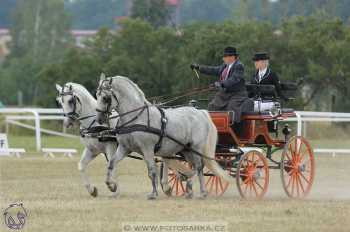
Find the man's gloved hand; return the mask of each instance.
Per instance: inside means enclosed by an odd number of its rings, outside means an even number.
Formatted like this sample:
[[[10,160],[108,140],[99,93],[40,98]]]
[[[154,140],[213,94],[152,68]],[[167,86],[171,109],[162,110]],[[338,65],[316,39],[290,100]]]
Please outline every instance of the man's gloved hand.
[[[210,84],[209,87],[215,89],[219,90],[224,89],[223,84],[221,82],[217,81],[218,82],[212,83]]]
[[[191,64],[190,67],[192,70],[197,69],[195,70],[199,70],[199,65],[197,64]]]
[[[218,89],[224,88],[223,87],[222,83],[217,81],[217,82],[214,83],[214,87]]]

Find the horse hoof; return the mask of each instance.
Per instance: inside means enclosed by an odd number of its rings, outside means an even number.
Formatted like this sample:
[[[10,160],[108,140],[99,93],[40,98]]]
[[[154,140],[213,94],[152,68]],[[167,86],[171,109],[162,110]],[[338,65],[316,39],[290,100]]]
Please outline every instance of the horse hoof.
[[[168,186],[164,191],[165,194],[169,197],[173,196],[172,195],[172,189]]]
[[[111,184],[109,184],[108,187],[111,192],[115,193],[117,190],[117,184],[113,183]]]
[[[98,195],[98,191],[96,187],[93,187],[93,191],[89,194],[93,197],[97,197]]]
[[[188,192],[190,193],[186,193],[185,196],[186,199],[192,199],[193,197],[193,192]]]
[[[147,199],[150,200],[155,200],[157,198],[157,194],[153,193],[151,193],[147,195]]]
[[[206,199],[208,195],[208,192],[204,192],[200,194],[199,199]]]

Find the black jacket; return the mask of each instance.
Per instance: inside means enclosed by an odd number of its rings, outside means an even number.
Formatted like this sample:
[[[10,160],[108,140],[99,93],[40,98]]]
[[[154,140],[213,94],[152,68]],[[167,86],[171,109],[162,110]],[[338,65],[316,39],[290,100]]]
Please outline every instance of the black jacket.
[[[278,96],[279,97],[283,99],[285,99],[284,95],[283,94],[281,86],[280,81],[276,73],[275,73],[269,68],[267,68],[267,70],[265,74],[262,78],[260,82],[259,81],[259,76],[258,71],[254,74],[251,80],[251,84],[271,85],[274,85]]]
[[[244,77],[244,66],[238,59],[232,66],[226,79],[227,80],[221,81],[221,83],[224,91],[228,93],[237,92],[246,92],[245,82]],[[204,74],[216,76],[220,78],[222,73],[226,67],[226,63],[221,65],[217,66],[208,66],[200,65],[199,67],[199,71]]]

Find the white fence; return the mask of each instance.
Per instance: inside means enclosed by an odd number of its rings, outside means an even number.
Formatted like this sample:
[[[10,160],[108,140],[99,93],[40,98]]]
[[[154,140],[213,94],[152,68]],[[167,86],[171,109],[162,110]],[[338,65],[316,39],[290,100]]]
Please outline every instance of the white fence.
[[[0,114],[6,114],[5,121],[6,125],[6,129],[8,132],[8,126],[12,124],[21,127],[33,130],[35,131],[36,151],[40,151],[42,147],[41,144],[41,133],[45,133],[47,134],[60,136],[73,138],[77,138],[78,136],[61,132],[41,128],[41,120],[64,120],[62,109],[48,108],[0,108]],[[19,120],[34,120],[34,126],[17,121]]]
[[[36,148],[39,152],[41,149],[41,133],[43,133],[60,136],[74,138],[79,137],[71,134],[63,133],[66,131],[60,132],[41,128],[40,123],[43,120],[64,120],[62,109],[49,108],[5,108],[1,109],[0,107],[0,114],[4,114],[6,115],[5,119],[7,127],[10,124],[29,129],[35,130]],[[286,121],[292,121],[297,122],[297,135],[306,135],[306,122],[350,122],[350,113],[319,112],[301,111],[296,111],[296,117],[286,119]],[[34,120],[34,126],[19,122],[19,120]],[[325,153],[330,149],[316,148],[314,149],[316,152]],[[338,153],[346,153],[350,154],[350,149],[338,149],[340,152]],[[24,114],[32,114],[30,115],[22,115]]]
[[[326,112],[322,112],[302,111],[296,111],[296,117],[287,119],[284,121],[293,121],[297,122],[297,135],[302,135],[306,137],[307,137],[307,128],[306,123],[309,122],[350,122],[350,113],[346,113]],[[334,157],[336,153],[345,154],[350,154],[350,149],[342,148],[341,149],[335,148],[314,148],[314,152],[317,153],[325,153],[332,154]]]

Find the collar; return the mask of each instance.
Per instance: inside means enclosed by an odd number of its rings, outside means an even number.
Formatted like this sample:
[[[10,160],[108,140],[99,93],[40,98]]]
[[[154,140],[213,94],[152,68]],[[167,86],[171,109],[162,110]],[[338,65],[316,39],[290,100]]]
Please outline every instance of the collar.
[[[266,68],[258,71],[260,77],[260,73],[262,77],[263,76],[265,75],[267,71],[267,66]]]
[[[226,68],[227,66],[229,71],[230,70],[232,66],[236,64],[238,61],[237,59],[235,62],[228,64],[226,64]]]
[[[256,82],[259,83],[264,79],[270,74],[270,69],[267,67],[266,69],[260,70],[257,71],[255,77]],[[263,74],[261,78],[260,77],[260,73],[262,73]]]

